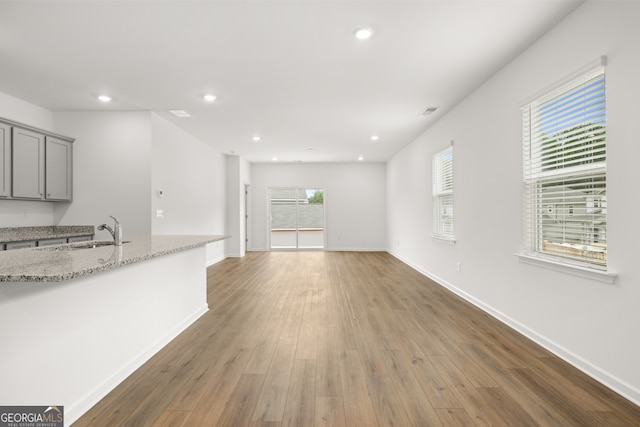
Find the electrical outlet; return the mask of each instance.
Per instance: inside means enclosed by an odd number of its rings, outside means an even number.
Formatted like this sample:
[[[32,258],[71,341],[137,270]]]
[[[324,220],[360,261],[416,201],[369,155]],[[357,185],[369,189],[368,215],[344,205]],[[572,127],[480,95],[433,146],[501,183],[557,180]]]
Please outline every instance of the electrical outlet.
[[[164,218],[164,210],[160,209],[157,209],[156,212],[156,218]]]
[[[457,263],[457,271],[460,272],[461,270],[461,263],[459,260]]]

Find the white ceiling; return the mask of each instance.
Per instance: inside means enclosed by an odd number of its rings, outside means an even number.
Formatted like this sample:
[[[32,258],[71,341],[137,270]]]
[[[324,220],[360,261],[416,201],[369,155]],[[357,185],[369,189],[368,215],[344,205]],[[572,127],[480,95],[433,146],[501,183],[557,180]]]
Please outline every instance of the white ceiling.
[[[52,110],[152,110],[226,154],[239,154],[251,162],[292,161],[317,162],[353,162],[361,155],[368,163],[388,160],[500,68],[579,5],[580,1],[557,0],[357,1],[33,1],[0,1],[0,91]],[[354,39],[352,31],[363,25],[374,29],[374,36],[365,42]],[[186,109],[193,117],[179,120],[166,111],[170,109]],[[110,105],[101,104],[95,96],[104,92],[116,98]],[[219,98],[210,105],[200,98],[209,91]],[[421,115],[430,106],[441,107],[433,116]],[[254,134],[262,136],[259,143],[251,141]],[[369,140],[374,133],[380,140]]]

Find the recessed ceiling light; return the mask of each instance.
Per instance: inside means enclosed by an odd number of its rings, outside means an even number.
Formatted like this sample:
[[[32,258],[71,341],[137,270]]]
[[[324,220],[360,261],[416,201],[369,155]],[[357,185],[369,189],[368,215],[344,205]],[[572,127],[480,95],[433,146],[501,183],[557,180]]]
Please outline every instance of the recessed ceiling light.
[[[257,135],[256,135],[252,137],[252,140],[255,142],[259,142],[261,139],[261,137]]]
[[[364,159],[364,157],[363,156],[359,156],[358,159],[359,161],[363,161]]]
[[[368,27],[362,27],[364,28],[359,28],[355,30],[353,34],[357,39],[362,40],[366,40],[372,37],[373,33],[373,29],[372,29]]]
[[[277,157],[273,157],[272,160],[273,162],[274,160],[274,162],[278,160],[278,158]]]
[[[102,102],[107,103],[111,101],[112,101],[112,97],[108,95],[102,94],[103,95],[98,95],[98,100]]]
[[[182,118],[188,118],[192,117],[191,114],[184,110],[168,110],[170,113],[177,117]]]
[[[205,101],[209,102],[213,102],[217,99],[216,95],[212,94],[205,94],[203,97]]]
[[[377,141],[379,139],[378,135],[373,135],[370,137],[371,141]]]

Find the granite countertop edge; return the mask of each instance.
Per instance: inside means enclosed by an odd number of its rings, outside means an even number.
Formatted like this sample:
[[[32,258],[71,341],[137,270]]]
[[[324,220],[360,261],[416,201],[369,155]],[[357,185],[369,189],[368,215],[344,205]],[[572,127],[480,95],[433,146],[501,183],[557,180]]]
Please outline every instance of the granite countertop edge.
[[[39,271],[30,271],[7,273],[4,267],[0,265],[0,287],[2,282],[21,283],[39,283],[60,282],[118,268],[124,266],[203,246],[211,243],[229,238],[229,235],[185,235],[183,236],[149,236],[132,238],[130,243],[125,243],[122,247],[109,246],[92,249],[83,249],[75,251],[55,251],[56,246],[37,248],[31,248],[0,252],[0,257],[14,258],[27,257],[40,257],[42,263],[39,267]],[[47,265],[47,254],[63,254],[71,259],[71,267],[67,270],[54,273],[47,272],[48,268],[55,267],[53,258]],[[122,259],[114,260],[101,263],[97,255],[105,255],[121,248],[125,253]],[[160,243],[162,247],[158,249],[143,247],[148,244],[153,247],[153,243]],[[60,247],[78,246],[82,244],[67,244]],[[130,249],[134,254],[129,257],[126,253]],[[13,268],[19,268],[19,265],[14,264]],[[89,251],[94,251],[95,257]],[[9,263],[13,260],[9,259]]]

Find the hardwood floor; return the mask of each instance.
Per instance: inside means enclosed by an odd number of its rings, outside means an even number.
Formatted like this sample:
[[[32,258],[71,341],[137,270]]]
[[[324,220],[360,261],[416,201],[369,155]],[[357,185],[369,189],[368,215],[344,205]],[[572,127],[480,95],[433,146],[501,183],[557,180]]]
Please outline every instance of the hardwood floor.
[[[522,336],[385,253],[327,252],[262,252],[225,260],[208,268],[208,312],[78,420],[73,427],[90,426],[350,426],[640,426],[640,408],[606,388]]]

